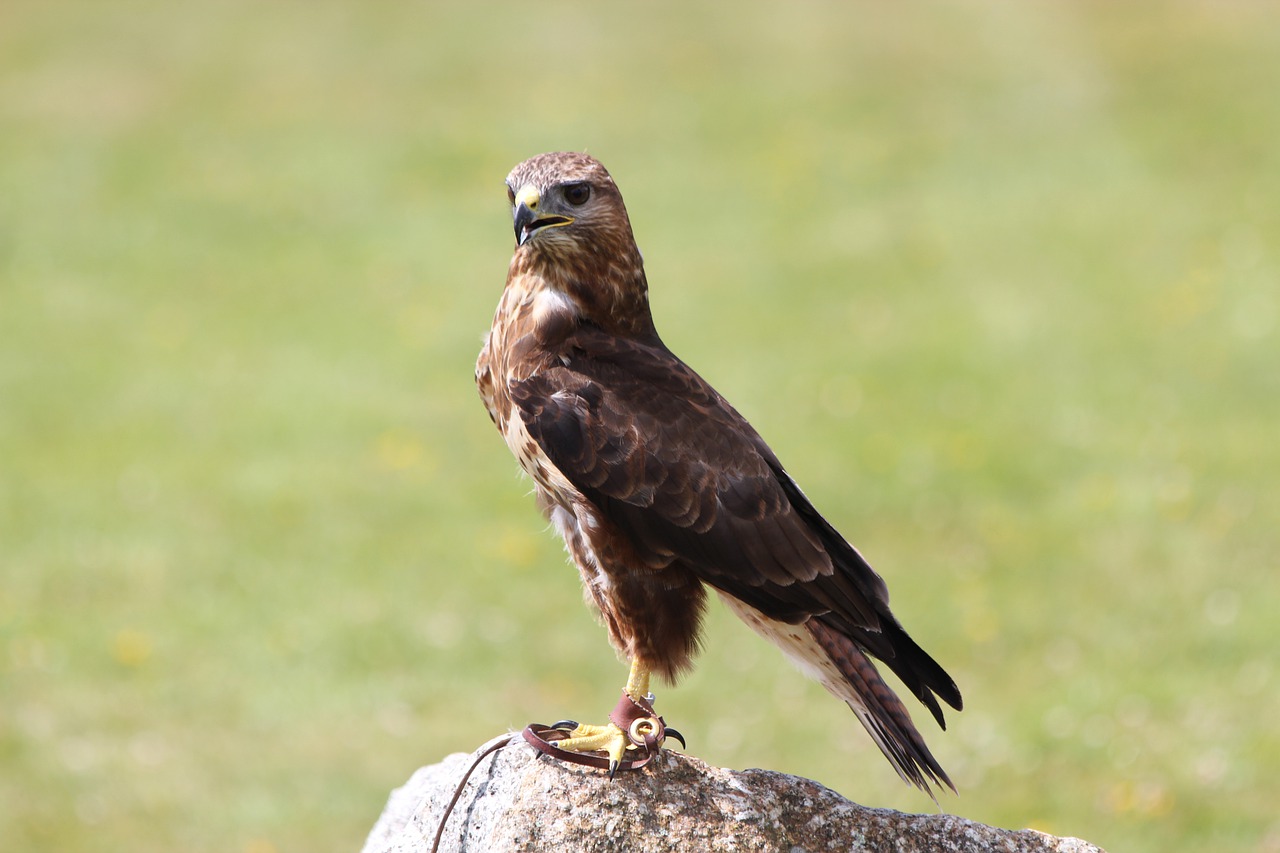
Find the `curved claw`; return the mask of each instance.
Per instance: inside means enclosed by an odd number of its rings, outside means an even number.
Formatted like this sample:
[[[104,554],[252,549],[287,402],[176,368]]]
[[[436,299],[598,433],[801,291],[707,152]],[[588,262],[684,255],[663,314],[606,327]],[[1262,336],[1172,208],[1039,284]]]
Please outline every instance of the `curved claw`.
[[[687,749],[687,744],[682,734],[676,729],[669,727],[665,727],[665,737],[669,738],[673,738],[681,744],[682,749]]]
[[[633,663],[633,674],[609,718],[609,722],[603,725],[580,724],[573,720],[560,720],[549,727],[531,723],[523,732],[523,738],[541,754],[571,762],[607,769],[609,778],[614,779],[618,771],[637,769],[644,766],[661,753],[663,743],[668,734],[686,748],[685,739],[677,730],[666,728],[664,719],[654,712],[652,695],[647,693],[647,673],[642,672],[644,679],[636,679],[636,668]]]

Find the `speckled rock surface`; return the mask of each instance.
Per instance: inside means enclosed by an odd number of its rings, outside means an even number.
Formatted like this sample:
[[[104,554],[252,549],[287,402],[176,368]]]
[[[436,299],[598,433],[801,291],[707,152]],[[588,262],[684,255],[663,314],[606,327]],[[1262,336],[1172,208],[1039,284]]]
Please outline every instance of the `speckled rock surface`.
[[[1100,848],[1078,839],[1054,837],[1030,830],[1009,831],[946,815],[916,815],[859,806],[813,781],[766,770],[731,771],[710,766],[692,757],[668,753],[642,770],[621,774],[611,783],[600,771],[541,758],[519,739],[483,761],[472,776],[446,824],[439,850],[454,853],[502,853],[509,851],[707,851],[814,853],[821,851],[998,851],[1002,853],[1100,853]],[[429,853],[444,810],[474,756],[454,754],[438,764],[419,769],[403,787],[395,790],[363,849],[363,853]]]

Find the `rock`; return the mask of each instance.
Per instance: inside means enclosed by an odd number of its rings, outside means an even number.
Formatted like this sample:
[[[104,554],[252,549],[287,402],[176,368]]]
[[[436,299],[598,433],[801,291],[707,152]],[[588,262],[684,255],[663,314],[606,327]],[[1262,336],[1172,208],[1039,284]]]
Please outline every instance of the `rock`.
[[[563,853],[606,851],[783,851],[787,853],[816,853],[820,851],[989,851],[1003,853],[1101,853],[1100,848],[1078,839],[1055,837],[1031,830],[1007,831],[945,814],[922,815],[862,807],[811,780],[766,770],[733,771],[712,767],[693,757],[667,752],[642,770],[620,773],[612,783],[602,771],[542,758],[517,736],[510,744],[480,762],[447,820],[439,849],[453,853],[504,853],[508,851],[557,851]],[[367,840],[362,853],[429,853],[445,808],[478,752],[472,755],[457,754],[415,772],[407,784],[394,792]]]

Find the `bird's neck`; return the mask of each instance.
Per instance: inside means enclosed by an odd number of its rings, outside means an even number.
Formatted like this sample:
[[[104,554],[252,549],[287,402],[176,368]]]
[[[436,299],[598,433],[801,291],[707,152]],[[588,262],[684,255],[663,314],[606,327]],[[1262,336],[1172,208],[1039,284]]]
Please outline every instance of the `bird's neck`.
[[[537,251],[532,245],[518,249],[510,267],[505,298],[510,305],[525,303],[531,308],[530,318],[542,332],[539,336],[545,344],[567,334],[580,323],[589,323],[613,335],[641,340],[657,339],[649,305],[647,282],[638,250],[617,253],[607,257],[563,255]]]

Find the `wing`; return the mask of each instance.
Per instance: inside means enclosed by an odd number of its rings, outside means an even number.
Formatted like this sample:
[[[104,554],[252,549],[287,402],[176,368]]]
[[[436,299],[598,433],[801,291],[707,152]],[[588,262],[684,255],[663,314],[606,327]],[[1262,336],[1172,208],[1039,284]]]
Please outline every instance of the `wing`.
[[[942,723],[942,715],[934,694],[959,709],[960,695],[949,675],[908,637],[889,611],[886,585],[856,550],[817,512],[754,429],[715,390],[656,340],[646,343],[611,337],[584,325],[564,343],[559,363],[510,388],[512,399],[529,433],[563,475],[611,521],[655,568],[680,560],[708,584],[776,620],[796,624],[815,617],[885,662]]]

